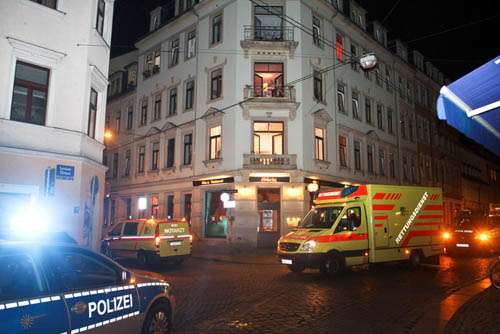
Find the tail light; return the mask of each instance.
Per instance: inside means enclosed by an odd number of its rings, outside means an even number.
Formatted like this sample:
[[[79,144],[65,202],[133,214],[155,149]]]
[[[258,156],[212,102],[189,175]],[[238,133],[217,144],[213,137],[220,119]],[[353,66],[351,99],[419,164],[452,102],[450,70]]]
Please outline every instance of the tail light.
[[[445,240],[450,240],[451,238],[451,233],[447,231],[445,231],[444,233],[443,231],[442,238]]]
[[[156,225],[155,234],[155,245],[158,249],[160,245],[160,243],[161,237],[160,239],[159,225]]]
[[[191,234],[190,233],[189,238],[189,239],[192,244],[193,239],[193,235]]]
[[[486,232],[483,232],[479,233],[476,237],[476,239],[480,240],[481,242],[485,242],[489,240],[490,238],[489,234]]]

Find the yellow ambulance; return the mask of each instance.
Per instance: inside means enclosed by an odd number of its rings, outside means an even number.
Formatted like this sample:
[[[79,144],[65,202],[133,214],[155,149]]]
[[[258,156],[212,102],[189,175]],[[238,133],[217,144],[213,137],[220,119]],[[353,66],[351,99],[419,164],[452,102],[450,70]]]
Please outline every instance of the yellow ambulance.
[[[374,185],[354,186],[327,192],[319,193],[313,207],[299,224],[297,229],[280,238],[277,247],[277,253],[281,262],[294,272],[300,272],[307,268],[318,268],[322,272],[329,275],[339,274],[345,267],[365,264],[407,260],[413,266],[418,266],[424,259],[439,264],[439,256],[443,251],[444,240],[443,205],[441,188],[385,185]]]
[[[119,223],[111,229],[101,243],[101,252],[111,258],[126,258],[137,259],[142,266],[150,264],[156,260],[168,260],[180,265],[185,258],[191,254],[192,244],[192,236],[189,232],[189,225],[185,220],[181,220],[136,219],[134,220],[129,220]]]

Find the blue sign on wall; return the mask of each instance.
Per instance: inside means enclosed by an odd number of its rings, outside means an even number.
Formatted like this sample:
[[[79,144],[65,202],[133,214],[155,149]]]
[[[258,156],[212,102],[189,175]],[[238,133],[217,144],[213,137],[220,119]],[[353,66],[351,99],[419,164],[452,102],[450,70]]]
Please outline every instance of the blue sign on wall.
[[[57,165],[56,168],[56,177],[57,179],[68,180],[74,180],[75,171],[75,167],[74,166],[62,165]]]

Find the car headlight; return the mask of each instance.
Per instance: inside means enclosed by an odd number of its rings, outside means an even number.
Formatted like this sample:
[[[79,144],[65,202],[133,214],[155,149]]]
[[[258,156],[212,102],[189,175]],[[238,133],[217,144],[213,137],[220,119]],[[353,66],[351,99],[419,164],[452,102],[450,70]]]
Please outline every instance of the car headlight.
[[[442,235],[443,239],[446,240],[450,240],[451,238],[451,233],[447,231],[445,231]]]
[[[309,240],[303,243],[302,250],[305,252],[312,252],[316,246],[317,245],[316,241],[312,240]]]
[[[490,237],[488,233],[484,232],[479,233],[476,237],[476,239],[477,239],[482,242],[488,241]]]

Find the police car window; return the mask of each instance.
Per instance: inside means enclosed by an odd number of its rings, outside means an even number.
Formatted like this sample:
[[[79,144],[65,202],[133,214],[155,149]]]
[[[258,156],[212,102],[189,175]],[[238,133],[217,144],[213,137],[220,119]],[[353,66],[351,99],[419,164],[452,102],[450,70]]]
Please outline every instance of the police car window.
[[[121,223],[116,226],[110,231],[109,236],[120,236],[121,234],[121,232],[123,224],[122,225]]]
[[[1,256],[0,254],[0,266],[1,270],[0,279],[0,302],[18,299],[29,298],[42,295],[47,292],[40,273],[37,269],[31,258],[26,255],[9,255]]]
[[[82,290],[91,288],[102,287],[116,284],[120,282],[120,277],[117,271],[112,267],[96,258],[74,251],[62,251],[52,257],[52,265],[54,274],[65,286],[67,291]]]
[[[352,207],[347,209],[344,215],[337,226],[335,230],[335,233],[340,233],[346,231],[356,231],[361,225],[361,211],[360,207]]]
[[[126,236],[137,236],[138,224],[137,222],[128,222],[130,223],[126,223],[124,228],[123,235]]]

